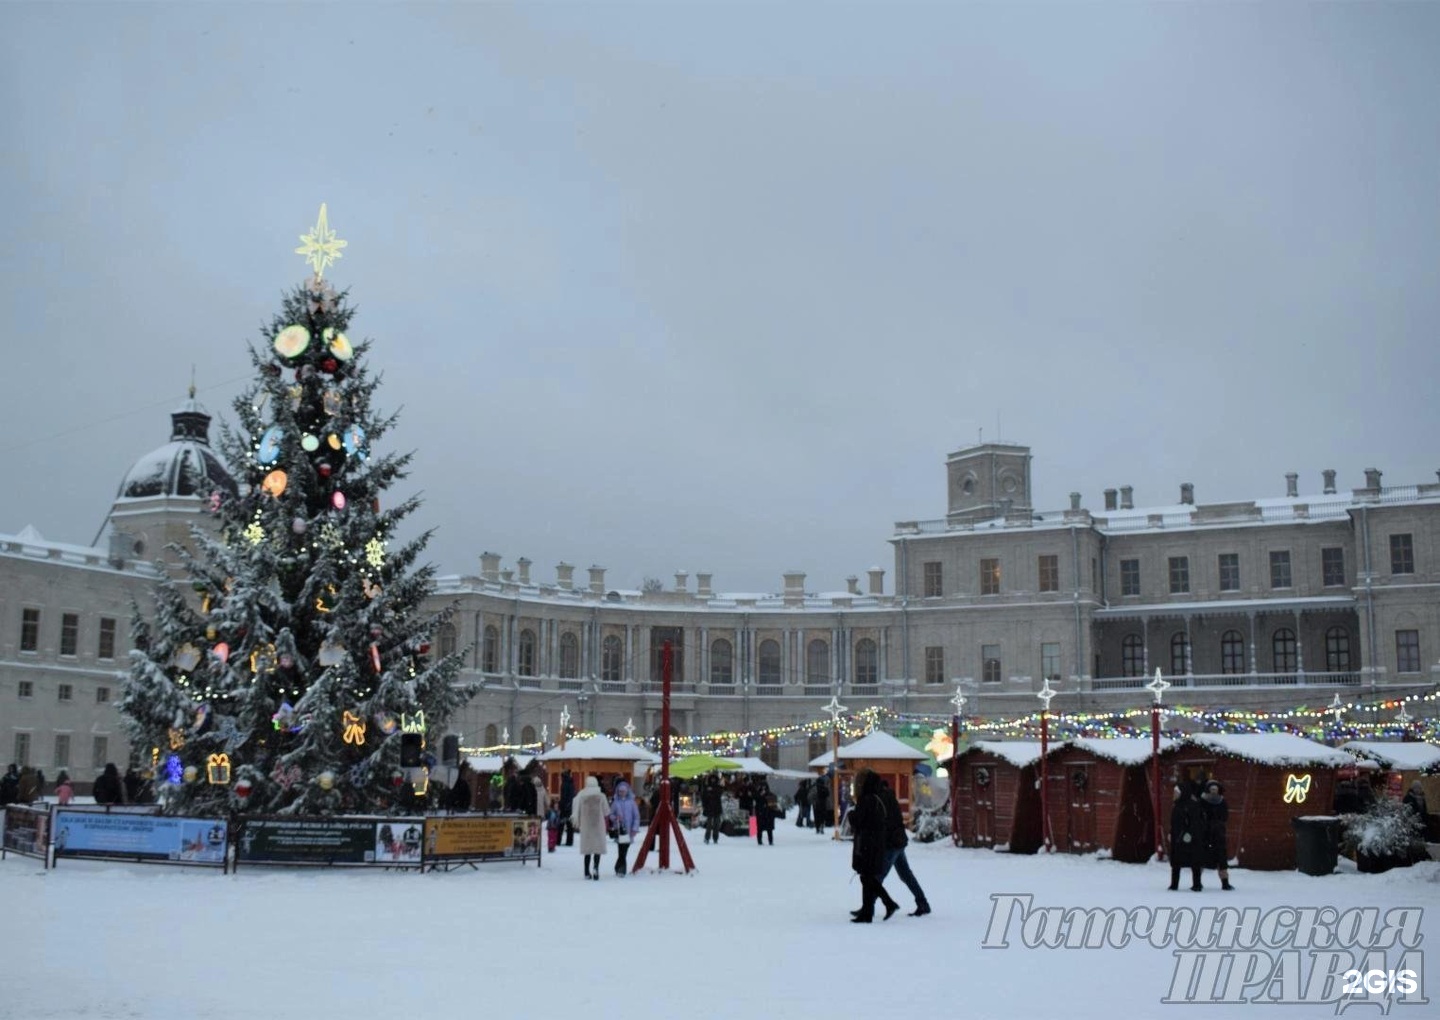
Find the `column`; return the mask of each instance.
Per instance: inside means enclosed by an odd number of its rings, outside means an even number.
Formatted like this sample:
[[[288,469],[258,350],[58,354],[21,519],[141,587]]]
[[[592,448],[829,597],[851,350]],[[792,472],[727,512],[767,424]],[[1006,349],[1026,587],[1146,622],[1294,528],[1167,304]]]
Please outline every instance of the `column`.
[[[708,627],[702,625],[699,630],[700,647],[697,651],[698,672],[697,683],[708,683],[710,677],[709,666],[710,646],[708,636]]]
[[[633,665],[634,643],[634,625],[627,623],[625,627],[625,636],[624,661],[622,671],[622,680],[627,682],[633,678],[635,674]]]
[[[1184,616],[1186,645],[1185,646],[1185,670],[1187,677],[1193,675],[1193,643],[1191,635],[1191,615],[1187,612]]]
[[[1142,676],[1150,676],[1150,663],[1148,655],[1148,616],[1142,616]]]
[[[1257,674],[1256,631],[1256,618],[1257,614],[1252,610],[1245,615],[1247,615],[1249,630],[1249,656],[1250,672],[1253,677]]]
[[[1301,615],[1300,610],[1296,609],[1293,614],[1295,619],[1296,653],[1297,682],[1303,684],[1304,680],[1303,635],[1301,624]]]

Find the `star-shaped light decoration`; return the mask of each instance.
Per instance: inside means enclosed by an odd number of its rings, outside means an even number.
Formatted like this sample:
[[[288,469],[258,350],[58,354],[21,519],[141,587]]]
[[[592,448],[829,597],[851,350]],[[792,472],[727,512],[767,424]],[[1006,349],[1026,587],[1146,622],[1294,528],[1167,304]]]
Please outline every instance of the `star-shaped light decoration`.
[[[252,521],[243,531],[244,537],[253,545],[258,545],[264,540],[265,534],[263,529],[258,521]]]
[[[833,694],[830,702],[821,709],[832,717],[832,728],[838,729],[840,716],[848,711],[847,707],[838,703],[838,695]]]
[[[1161,670],[1157,667],[1154,678],[1150,684],[1144,686],[1154,694],[1154,702],[1158,705],[1162,703],[1164,691],[1173,686],[1170,682],[1164,680],[1162,674]]]
[[[294,252],[303,255],[313,268],[317,281],[323,277],[324,270],[341,257],[341,250],[347,246],[347,242],[337,238],[334,231],[329,228],[326,205],[322,202],[316,225],[308,234],[300,236],[301,246]]]
[[[1405,709],[1403,701],[1400,710],[1395,717],[1395,722],[1403,727],[1408,725],[1415,718]]]
[[[373,567],[379,568],[383,565],[386,548],[384,542],[377,536],[371,539],[365,546],[367,562]]]
[[[508,747],[509,745],[510,736],[507,725],[502,732],[502,744]]]
[[[548,740],[548,724],[542,724],[541,735],[541,743],[543,749]]]
[[[1060,693],[1060,692],[1050,687],[1049,678],[1045,677],[1042,687],[1036,694],[1042,704],[1042,710],[1048,711],[1052,699]]]
[[[1339,726],[1341,722],[1341,717],[1344,711],[1340,695],[1336,692],[1328,708],[1334,717],[1334,725]]]
[[[338,527],[332,523],[327,522],[320,530],[319,538],[321,543],[332,550],[337,550],[343,546],[344,540]]]
[[[633,718],[627,718],[627,722],[623,728],[625,731],[627,736],[627,740],[633,738],[633,733],[636,727],[633,725]]]
[[[963,694],[960,684],[958,682],[954,696],[949,700],[955,707],[955,715],[963,715],[964,706],[969,702]]]
[[[568,710],[568,704],[564,704],[559,717],[562,734],[568,730],[569,723],[571,716]]]

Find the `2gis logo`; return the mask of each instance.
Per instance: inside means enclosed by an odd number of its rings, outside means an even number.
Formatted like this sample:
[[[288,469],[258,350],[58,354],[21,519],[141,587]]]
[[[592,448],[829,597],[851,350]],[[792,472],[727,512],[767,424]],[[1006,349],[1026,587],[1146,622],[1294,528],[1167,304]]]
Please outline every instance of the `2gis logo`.
[[[1419,990],[1418,973],[1411,969],[1396,970],[1392,969],[1382,970],[1378,969],[1362,971],[1353,969],[1345,972],[1343,976],[1341,994],[1346,996],[1366,994],[1375,995],[1383,994],[1392,995],[1398,993],[1404,995],[1413,995]]]

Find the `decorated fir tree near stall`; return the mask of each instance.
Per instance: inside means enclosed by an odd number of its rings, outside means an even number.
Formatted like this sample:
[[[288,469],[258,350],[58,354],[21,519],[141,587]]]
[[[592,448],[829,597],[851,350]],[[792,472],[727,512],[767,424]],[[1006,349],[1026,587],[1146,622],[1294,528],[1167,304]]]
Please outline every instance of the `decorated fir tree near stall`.
[[[461,659],[431,657],[430,638],[445,616],[420,612],[421,601],[432,591],[433,567],[414,565],[429,536],[392,548],[395,526],[419,506],[415,498],[387,507],[383,493],[403,475],[410,455],[381,455],[373,449],[396,421],[376,414],[370,402],[378,383],[365,368],[369,343],[352,343],[347,335],[352,312],[345,293],[336,294],[322,276],[344,245],[328,227],[323,204],[316,228],[301,240],[315,275],[286,296],[261,345],[250,348],[258,379],[234,402],[238,428],[222,427],[221,450],[241,495],[212,494],[209,508],[219,524],[214,534],[194,529],[195,553],[176,548],[189,583],[163,582],[157,589],[153,622],[135,615],[132,665],[120,704],[138,753],[154,762],[156,786],[169,810],[191,814],[372,812],[410,809],[409,790],[424,787],[424,771],[413,760],[419,733],[430,745],[467,694],[454,684]]]

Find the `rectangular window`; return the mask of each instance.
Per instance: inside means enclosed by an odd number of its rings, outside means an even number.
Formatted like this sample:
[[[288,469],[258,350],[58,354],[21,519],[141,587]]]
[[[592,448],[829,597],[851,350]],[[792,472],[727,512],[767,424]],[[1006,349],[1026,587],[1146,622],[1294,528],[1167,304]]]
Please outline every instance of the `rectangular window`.
[[[980,560],[980,579],[981,595],[998,595],[1000,591],[1001,571],[999,558],[986,558]]]
[[[1001,679],[1001,647],[997,645],[988,645],[982,645],[982,677],[984,682],[991,683],[998,683]]]
[[[70,768],[70,744],[71,738],[69,734],[57,734],[55,737],[53,765],[60,768]]]
[[[1139,596],[1141,592],[1140,571],[1140,561],[1136,559],[1122,559],[1120,562],[1121,596]]]
[[[22,767],[30,765],[30,757],[31,735],[25,732],[17,732],[15,736],[13,762]]]
[[[1058,555],[1041,555],[1038,560],[1039,592],[1059,592],[1059,578]]]
[[[57,684],[57,693],[58,701],[64,703],[73,701],[73,685],[66,683]]]
[[[106,686],[99,686],[96,690],[96,704],[105,704],[109,702],[110,698],[110,689]]]
[[[104,660],[110,660],[115,657],[116,639],[116,620],[112,618],[101,618],[99,622],[99,635],[97,651],[97,658]]]
[[[1271,580],[1271,588],[1276,589],[1287,589],[1292,587],[1291,555],[1287,549],[1269,552]]]
[[[1343,587],[1346,583],[1344,551],[1342,547],[1322,548],[1322,584],[1327,587]]]
[[[1169,590],[1171,594],[1190,593],[1190,586],[1188,557],[1182,556],[1168,558]]]
[[[943,647],[937,646],[926,646],[925,651],[925,683],[930,684],[938,684],[945,682],[944,653]]]
[[[1232,592],[1241,590],[1240,579],[1239,556],[1234,553],[1219,554],[1218,560],[1219,572],[1219,590],[1223,592]]]
[[[1418,630],[1396,630],[1396,647],[1397,673],[1417,673],[1421,671],[1421,661]]]
[[[17,696],[22,699],[28,699],[33,698],[34,690],[33,681],[20,680],[17,686]]]
[[[1395,534],[1390,536],[1391,568],[1391,574],[1414,574],[1414,567],[1413,536],[1409,534]]]
[[[38,650],[38,639],[40,620],[40,609],[25,608],[22,612],[22,622],[20,651],[34,652]]]
[[[60,655],[65,656],[76,656],[78,648],[79,619],[78,614],[70,613],[63,613],[62,620],[60,642]]]
[[[942,564],[936,560],[923,563],[923,596],[928,598],[933,597],[939,597],[943,596],[942,573]]]
[[[108,738],[104,736],[95,736],[92,741],[92,769],[97,772],[101,771],[108,762]]]
[[[1060,680],[1060,644],[1056,642],[1050,643],[1041,643],[1041,674],[1043,678],[1055,681]]]

